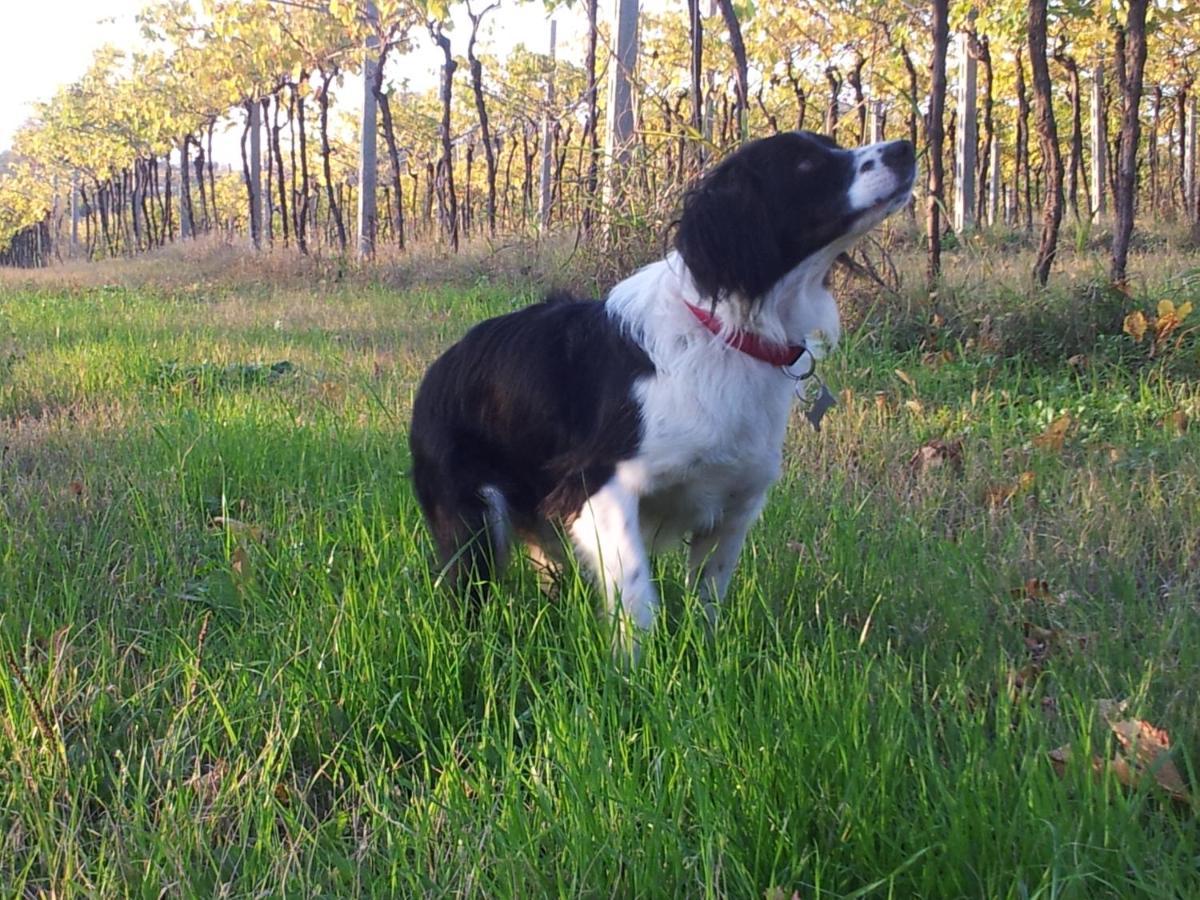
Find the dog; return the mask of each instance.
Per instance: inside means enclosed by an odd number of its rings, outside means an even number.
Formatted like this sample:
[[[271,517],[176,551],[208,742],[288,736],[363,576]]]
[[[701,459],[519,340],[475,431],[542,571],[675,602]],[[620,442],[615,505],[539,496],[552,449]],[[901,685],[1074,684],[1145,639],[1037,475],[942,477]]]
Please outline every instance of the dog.
[[[515,538],[524,541],[536,565],[551,571],[563,562],[564,536],[600,587],[614,624],[614,651],[635,658],[659,608],[649,557],[684,538],[689,543],[689,573],[713,625],[745,539],[781,469],[784,438],[794,397],[807,391],[804,378],[840,337],[839,312],[826,284],[830,266],[855,240],[908,202],[915,175],[915,151],[908,141],[889,141],[849,150],[814,132],[789,132],[749,142],[714,167],[684,198],[671,252],[617,284],[602,302],[559,296],[474,326],[429,367],[414,400],[410,437],[414,489],[451,585],[485,583],[504,562]]]

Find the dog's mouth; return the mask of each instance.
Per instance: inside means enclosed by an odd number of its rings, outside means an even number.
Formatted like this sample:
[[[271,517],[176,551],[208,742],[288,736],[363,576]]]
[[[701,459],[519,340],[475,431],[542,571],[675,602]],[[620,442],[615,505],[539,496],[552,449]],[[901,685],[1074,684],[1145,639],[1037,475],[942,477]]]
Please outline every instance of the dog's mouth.
[[[907,203],[911,196],[915,181],[915,170],[890,194],[877,202],[869,210],[877,212],[882,211],[886,215],[896,211]]]
[[[869,230],[900,209],[908,203],[911,197],[915,179],[915,173],[910,175],[891,192],[860,211],[857,215],[854,230],[855,234],[862,234]]]

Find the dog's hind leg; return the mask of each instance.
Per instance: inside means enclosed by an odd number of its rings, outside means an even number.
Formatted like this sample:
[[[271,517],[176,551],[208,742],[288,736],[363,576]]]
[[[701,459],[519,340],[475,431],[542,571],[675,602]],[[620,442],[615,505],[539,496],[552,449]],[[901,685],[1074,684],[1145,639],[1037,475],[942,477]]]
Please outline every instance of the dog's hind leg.
[[[591,570],[604,592],[607,609],[614,626],[614,655],[623,661],[636,662],[639,655],[641,638],[652,628],[659,606],[659,599],[652,582],[650,564],[640,531],[638,515],[638,497],[624,486],[614,477],[602,488],[590,496],[568,529],[577,553]]]
[[[478,600],[485,592],[485,586],[506,564],[510,539],[510,528],[507,502],[499,489],[491,485],[484,485],[476,493],[455,496],[449,504],[442,499],[428,504],[427,513],[442,565],[442,579],[457,590],[468,588]]]

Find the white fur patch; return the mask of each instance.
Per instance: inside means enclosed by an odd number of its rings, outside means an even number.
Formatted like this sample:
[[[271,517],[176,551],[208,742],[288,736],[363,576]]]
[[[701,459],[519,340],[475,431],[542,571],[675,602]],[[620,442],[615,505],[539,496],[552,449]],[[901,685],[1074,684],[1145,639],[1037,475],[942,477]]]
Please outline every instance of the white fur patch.
[[[848,197],[852,210],[867,210],[894,197],[903,185],[905,180],[888,166],[883,159],[884,148],[895,142],[889,141],[868,145],[854,150],[855,177],[848,191]],[[872,222],[867,227],[871,227],[895,209],[892,207],[885,210],[878,220]]]

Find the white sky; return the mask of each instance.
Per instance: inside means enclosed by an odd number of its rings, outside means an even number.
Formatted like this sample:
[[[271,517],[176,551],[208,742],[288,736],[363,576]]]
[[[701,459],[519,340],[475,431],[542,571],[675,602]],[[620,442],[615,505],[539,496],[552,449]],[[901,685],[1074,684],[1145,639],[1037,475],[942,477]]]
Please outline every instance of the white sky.
[[[10,146],[15,131],[34,113],[33,104],[51,97],[58,87],[78,79],[90,65],[93,51],[106,43],[133,49],[141,40],[135,17],[147,0],[5,0],[0,31],[0,151]],[[538,0],[518,6],[513,0],[508,0],[485,21],[481,47],[509,48],[521,42],[534,51],[548,51],[549,27],[544,5]],[[387,70],[390,78],[407,75],[416,90],[435,84],[441,55],[426,42]],[[583,31],[583,4],[575,4],[575,8],[557,13],[559,50],[569,48]],[[455,55],[464,55],[469,23],[460,6],[451,35]],[[348,81],[338,99],[339,110],[360,108],[361,87]],[[214,157],[226,163],[236,159],[237,135],[227,135],[222,148],[214,146]]]
[[[59,85],[73,81],[82,75],[90,64],[93,50],[108,42],[118,46],[131,46],[138,38],[138,28],[133,17],[143,4],[134,0],[40,0],[36,2],[9,0],[3,13],[4,26],[0,33],[0,149],[9,147],[15,130],[34,113],[32,103],[48,98]]]

